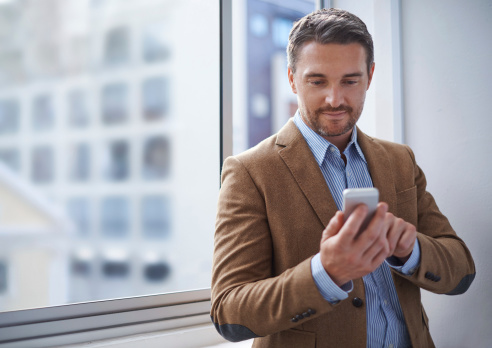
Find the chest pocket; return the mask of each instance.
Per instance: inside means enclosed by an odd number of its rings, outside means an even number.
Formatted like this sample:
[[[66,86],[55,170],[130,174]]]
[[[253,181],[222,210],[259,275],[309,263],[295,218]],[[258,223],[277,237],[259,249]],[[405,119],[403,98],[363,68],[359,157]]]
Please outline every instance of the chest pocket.
[[[408,189],[397,193],[397,216],[414,225],[414,226],[418,226],[417,196],[417,187],[415,186]]]

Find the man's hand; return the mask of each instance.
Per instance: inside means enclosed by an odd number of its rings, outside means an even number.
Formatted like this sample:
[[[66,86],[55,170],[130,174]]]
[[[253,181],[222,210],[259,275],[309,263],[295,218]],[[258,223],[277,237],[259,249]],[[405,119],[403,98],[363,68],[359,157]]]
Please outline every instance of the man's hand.
[[[363,231],[358,235],[359,229],[369,209],[364,205],[358,206],[352,213],[344,224],[343,213],[339,211],[330,221],[323,233],[320,245],[320,251],[321,263],[333,281],[339,286],[343,285],[349,281],[363,276],[375,270],[386,258],[390,256],[390,245],[388,240],[386,234],[390,226],[390,219],[385,219],[388,207],[386,203],[379,203],[375,215],[365,231]],[[396,234],[398,229],[394,229]]]
[[[400,218],[395,217],[392,213],[386,213],[384,226],[387,231],[387,238],[389,243],[390,255],[399,258],[402,263],[405,263],[411,255],[415,242],[417,236],[416,227]]]
[[[367,213],[367,207],[363,205],[358,206],[344,224],[343,212],[339,212],[332,218],[323,233],[320,245],[320,251],[321,261],[325,269],[335,283],[340,286],[351,280],[361,277],[374,271],[387,257],[392,256],[398,257],[403,263],[407,261],[412,252],[417,234],[414,226],[386,211],[388,207],[386,203],[379,203],[375,215],[365,231],[358,234],[361,225]]]

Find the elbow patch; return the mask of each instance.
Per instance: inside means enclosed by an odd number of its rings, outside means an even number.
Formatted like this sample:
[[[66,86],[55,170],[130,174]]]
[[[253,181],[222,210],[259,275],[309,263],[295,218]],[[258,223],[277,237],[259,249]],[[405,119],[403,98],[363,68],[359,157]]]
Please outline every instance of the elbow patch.
[[[462,279],[456,287],[456,288],[445,294],[448,295],[457,295],[462,294],[467,291],[473,281],[475,277],[476,273],[472,273],[474,274],[469,274],[462,278]]]
[[[237,342],[253,338],[260,337],[254,333],[249,329],[243,325],[235,324],[228,324],[220,325],[214,322],[212,316],[211,318],[213,323],[215,327],[219,334],[227,340],[233,342]]]

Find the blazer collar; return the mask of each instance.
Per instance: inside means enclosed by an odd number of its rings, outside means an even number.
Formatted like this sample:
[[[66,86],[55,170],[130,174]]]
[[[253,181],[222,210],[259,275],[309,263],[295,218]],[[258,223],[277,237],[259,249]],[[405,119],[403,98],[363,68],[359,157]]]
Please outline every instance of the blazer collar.
[[[280,146],[279,154],[295,179],[297,183],[319,218],[324,227],[326,226],[337,210],[336,204],[327,185],[319,167],[307,143],[295,124],[291,118],[284,127],[277,133],[276,145]],[[380,200],[388,203],[390,212],[396,212],[396,195],[393,175],[392,175],[389,156],[383,146],[372,138],[366,135],[357,127],[358,142],[366,159],[374,187],[378,188],[380,195]]]

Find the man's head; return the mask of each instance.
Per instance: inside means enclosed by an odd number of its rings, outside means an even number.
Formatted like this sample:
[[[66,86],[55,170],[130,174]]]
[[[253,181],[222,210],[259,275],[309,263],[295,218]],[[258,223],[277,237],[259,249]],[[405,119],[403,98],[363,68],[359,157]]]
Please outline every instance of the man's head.
[[[288,55],[289,53],[288,78],[293,92],[297,95],[299,111],[303,120],[310,128],[342,150],[344,149],[355,125],[361,115],[365,99],[366,92],[370,85],[374,71],[372,39],[363,22],[355,16],[345,11],[332,9],[317,11],[305,17],[295,24],[289,37]]]
[[[366,55],[367,70],[369,74],[374,58],[374,50],[372,37],[368,31],[366,26],[362,20],[356,16],[346,11],[338,9],[320,9],[302,18],[295,23],[289,35],[289,42],[287,49],[288,66],[294,73],[296,70],[296,65],[300,49],[307,43],[313,41],[322,44],[336,43],[341,44],[358,43],[365,49]]]

